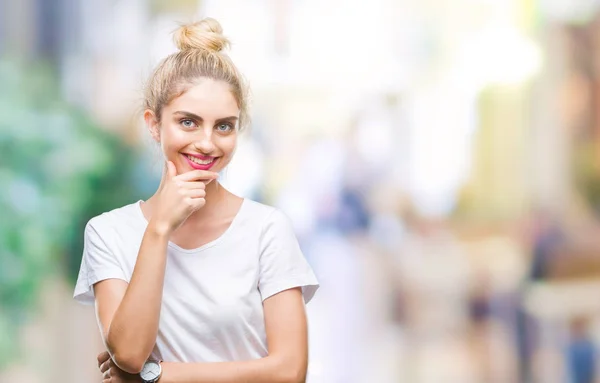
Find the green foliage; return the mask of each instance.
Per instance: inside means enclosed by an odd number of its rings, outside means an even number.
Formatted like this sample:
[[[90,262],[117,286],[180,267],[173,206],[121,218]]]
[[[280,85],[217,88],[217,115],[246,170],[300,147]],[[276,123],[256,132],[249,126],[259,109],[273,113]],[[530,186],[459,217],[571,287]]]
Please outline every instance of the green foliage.
[[[17,61],[0,61],[0,205],[0,370],[16,353],[19,326],[27,320],[39,291],[41,281],[53,273],[67,273],[73,281],[80,263],[82,246],[82,228],[91,216],[131,201],[133,189],[127,181],[135,156],[135,151],[127,147],[117,138],[97,127],[85,114],[61,100],[59,88],[51,68],[40,64],[27,65]]]

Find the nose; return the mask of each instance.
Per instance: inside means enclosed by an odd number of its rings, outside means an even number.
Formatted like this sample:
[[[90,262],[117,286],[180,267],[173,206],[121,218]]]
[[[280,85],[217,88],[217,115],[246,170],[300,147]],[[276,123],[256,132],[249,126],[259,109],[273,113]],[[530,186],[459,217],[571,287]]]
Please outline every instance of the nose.
[[[212,129],[208,132],[204,132],[206,131],[201,132],[194,142],[193,144],[196,149],[201,152],[205,154],[209,154],[214,151],[215,147],[213,140],[212,133]]]

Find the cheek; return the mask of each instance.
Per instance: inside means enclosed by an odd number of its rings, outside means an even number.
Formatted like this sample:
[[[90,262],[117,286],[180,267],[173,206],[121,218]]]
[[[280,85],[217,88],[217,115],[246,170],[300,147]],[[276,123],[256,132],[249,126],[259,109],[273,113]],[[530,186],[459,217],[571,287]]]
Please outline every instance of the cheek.
[[[237,139],[233,137],[226,137],[221,140],[218,145],[222,153],[221,166],[223,168],[227,167],[231,161],[234,155],[237,148]]]
[[[185,133],[168,126],[165,126],[161,131],[161,139],[160,143],[162,150],[166,153],[175,150],[179,150],[180,147],[185,140]]]
[[[237,148],[237,139],[236,137],[233,137],[229,138],[223,143],[222,148],[223,151],[226,152],[228,157],[232,157],[234,155]]]

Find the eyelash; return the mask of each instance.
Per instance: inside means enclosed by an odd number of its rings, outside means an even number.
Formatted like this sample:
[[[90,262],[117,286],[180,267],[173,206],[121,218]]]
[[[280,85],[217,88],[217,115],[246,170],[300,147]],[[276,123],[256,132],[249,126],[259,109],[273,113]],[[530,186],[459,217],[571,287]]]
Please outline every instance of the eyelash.
[[[221,132],[232,132],[230,131],[234,130],[234,126],[232,124],[228,123],[224,123],[219,125],[218,126],[218,127],[225,126],[229,127],[227,128],[229,129],[225,131],[217,129],[218,130]]]
[[[196,126],[196,124],[193,120],[189,119],[181,119],[179,122],[183,127],[188,129]],[[192,126],[187,126],[183,124],[186,122],[190,122],[194,125]]]
[[[193,120],[189,119],[181,119],[179,123],[185,128],[189,129],[197,126],[195,122]],[[216,129],[219,130],[221,132],[232,132],[230,131],[234,130],[234,126],[232,124],[228,123],[221,123],[223,124],[219,124],[218,127],[225,126],[229,127],[228,128],[228,130],[222,130]],[[190,122],[195,126],[185,126],[184,123],[186,122]]]

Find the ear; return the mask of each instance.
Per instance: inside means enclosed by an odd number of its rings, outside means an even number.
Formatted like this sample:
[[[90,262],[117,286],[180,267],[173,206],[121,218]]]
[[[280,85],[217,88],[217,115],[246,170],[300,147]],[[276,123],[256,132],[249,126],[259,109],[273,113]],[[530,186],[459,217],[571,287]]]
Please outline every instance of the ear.
[[[144,119],[147,127],[152,137],[155,141],[159,143],[160,141],[160,134],[159,123],[157,118],[153,111],[152,111],[148,109],[144,111]]]

